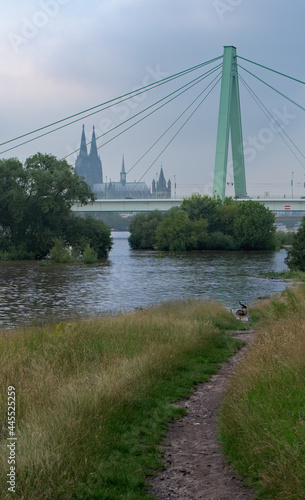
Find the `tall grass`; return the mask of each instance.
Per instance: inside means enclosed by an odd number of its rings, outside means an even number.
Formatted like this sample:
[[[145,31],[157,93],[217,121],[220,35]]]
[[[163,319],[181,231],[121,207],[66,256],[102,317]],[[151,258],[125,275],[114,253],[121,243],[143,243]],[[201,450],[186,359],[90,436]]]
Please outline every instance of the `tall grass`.
[[[1,498],[11,498],[5,487],[7,476],[7,422],[6,409],[7,387],[13,385],[17,394],[17,498],[29,500],[58,499],[138,499],[147,498],[145,491],[145,476],[160,466],[157,445],[166,431],[166,423],[183,412],[169,403],[189,394],[193,385],[208,379],[222,361],[238,347],[238,342],[223,332],[240,325],[231,314],[216,303],[195,300],[167,304],[122,315],[6,332],[0,332],[0,421],[2,430],[0,444],[1,458],[0,479],[2,487]]]
[[[220,425],[220,432],[226,455],[236,469],[252,484],[256,486],[260,498],[283,500],[299,500],[305,498],[305,289],[301,287],[288,290],[279,297],[273,298],[269,303],[261,304],[252,314],[258,326],[258,333],[254,345],[249,349],[243,362],[234,376],[222,406]]]

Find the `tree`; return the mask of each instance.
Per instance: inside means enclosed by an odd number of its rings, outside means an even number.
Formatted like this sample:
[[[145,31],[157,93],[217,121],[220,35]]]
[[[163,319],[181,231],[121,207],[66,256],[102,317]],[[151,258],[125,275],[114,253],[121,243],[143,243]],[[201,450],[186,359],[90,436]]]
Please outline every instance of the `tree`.
[[[72,213],[70,216],[62,220],[62,226],[65,244],[71,246],[82,254],[87,245],[90,245],[91,249],[95,252],[97,259],[102,259],[107,257],[112,245],[111,232],[109,227],[104,224],[101,220],[88,216],[83,218],[79,217]]]
[[[146,214],[142,213],[137,214],[131,221],[129,227],[130,233],[131,233],[128,239],[130,245],[132,249],[154,249],[156,246],[156,229],[163,217],[162,211],[155,210]]]
[[[157,211],[150,214],[138,214],[130,224],[130,233],[129,242],[132,248],[156,248],[160,250],[178,251],[207,249],[226,250],[276,249],[275,230],[275,217],[269,210],[258,202],[247,200],[242,202],[236,201],[231,198],[226,198],[224,203],[211,197],[195,194],[189,198],[185,198],[179,208],[175,207],[163,214]]]
[[[222,204],[220,199],[216,199],[206,195],[203,196],[197,193],[188,198],[184,198],[181,204],[181,208],[185,211],[188,216],[190,220],[199,220],[200,218],[208,220],[208,228],[209,232],[219,231],[220,223],[218,209]]]
[[[97,261],[97,257],[94,251],[90,246],[91,245],[87,244],[83,252],[82,259],[83,263],[88,265],[93,264]]]
[[[51,155],[38,153],[26,160],[25,166],[16,158],[0,160],[0,250],[11,254],[18,258],[39,258],[45,256],[53,245],[55,237],[68,243],[65,231],[73,217],[71,210],[72,205],[76,203],[85,204],[92,202],[95,197],[86,182],[74,172],[73,168],[64,160],[59,160]]]
[[[276,248],[276,242],[275,235],[276,229],[274,224],[275,222],[275,215],[267,208],[258,202],[250,200],[240,202],[238,202],[236,213],[234,220],[234,235],[241,249],[264,249],[268,250]]]
[[[157,249],[161,250],[178,251],[192,250],[206,248],[208,239],[207,228],[208,224],[207,220],[202,219],[196,220],[191,220],[185,212],[177,207],[173,207],[165,214],[163,219],[159,224],[156,230],[156,235]]]
[[[302,223],[297,233],[293,236],[292,247],[288,251],[287,258],[286,256],[285,262],[291,270],[296,270],[305,271],[305,218],[303,218]]]
[[[232,199],[233,198],[226,197],[222,205],[218,206],[217,210],[219,218],[219,229],[221,233],[234,237],[234,221],[237,215],[238,202]]]

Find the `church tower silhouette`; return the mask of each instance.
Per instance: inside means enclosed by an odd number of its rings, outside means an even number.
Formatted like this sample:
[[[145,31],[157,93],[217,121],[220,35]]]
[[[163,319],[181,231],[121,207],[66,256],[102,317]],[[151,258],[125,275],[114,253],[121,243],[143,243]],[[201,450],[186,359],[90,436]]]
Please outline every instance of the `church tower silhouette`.
[[[98,155],[96,141],[95,131],[95,127],[93,126],[92,138],[91,142],[90,151],[89,155],[87,151],[87,146],[85,134],[85,128],[83,124],[81,140],[81,144],[78,156],[75,163],[75,170],[77,174],[85,178],[86,181],[92,190],[94,189],[94,184],[103,184],[103,177],[102,164],[100,159]]]
[[[164,176],[162,164],[161,163],[161,168],[158,180],[157,179],[157,183],[154,179],[152,182],[152,194],[153,198],[171,198],[171,183],[170,179],[167,184]]]

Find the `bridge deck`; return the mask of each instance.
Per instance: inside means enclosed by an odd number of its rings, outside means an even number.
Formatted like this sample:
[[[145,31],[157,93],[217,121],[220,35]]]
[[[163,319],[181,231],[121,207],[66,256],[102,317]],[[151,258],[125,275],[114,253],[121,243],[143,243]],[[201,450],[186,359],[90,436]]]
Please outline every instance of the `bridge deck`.
[[[182,198],[177,198],[175,199],[107,199],[97,200],[89,205],[82,206],[78,205],[74,205],[72,209],[76,212],[144,212],[156,210],[166,211],[175,206],[179,206],[182,202]],[[281,211],[286,213],[293,212],[305,212],[305,199],[299,198],[253,198],[253,200],[263,204],[272,211]]]

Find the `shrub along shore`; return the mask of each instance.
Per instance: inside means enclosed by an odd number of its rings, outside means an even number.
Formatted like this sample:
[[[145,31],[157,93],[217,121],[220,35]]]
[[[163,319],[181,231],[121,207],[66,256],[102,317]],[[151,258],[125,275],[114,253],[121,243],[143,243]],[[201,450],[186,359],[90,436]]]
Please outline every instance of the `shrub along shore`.
[[[257,498],[283,500],[299,500],[305,497],[305,318],[305,286],[287,289],[283,294],[257,306],[251,313],[257,332],[254,344],[249,348],[243,361],[232,380],[222,406],[219,428],[225,454],[232,465],[258,492]]]
[[[224,331],[240,327],[240,322],[218,303],[196,300],[168,303],[147,309],[114,316],[60,323],[56,325],[41,326],[0,332],[0,352],[1,364],[0,377],[1,465],[0,470],[1,498],[11,498],[7,475],[10,471],[8,442],[9,432],[7,411],[8,405],[8,386],[16,395],[16,482],[16,497],[26,499],[89,499],[126,500],[147,498],[145,491],[145,477],[162,467],[157,445],[165,434],[167,423],[184,412],[169,404],[189,395],[194,384],[207,380],[227,357],[233,354],[241,343]]]

